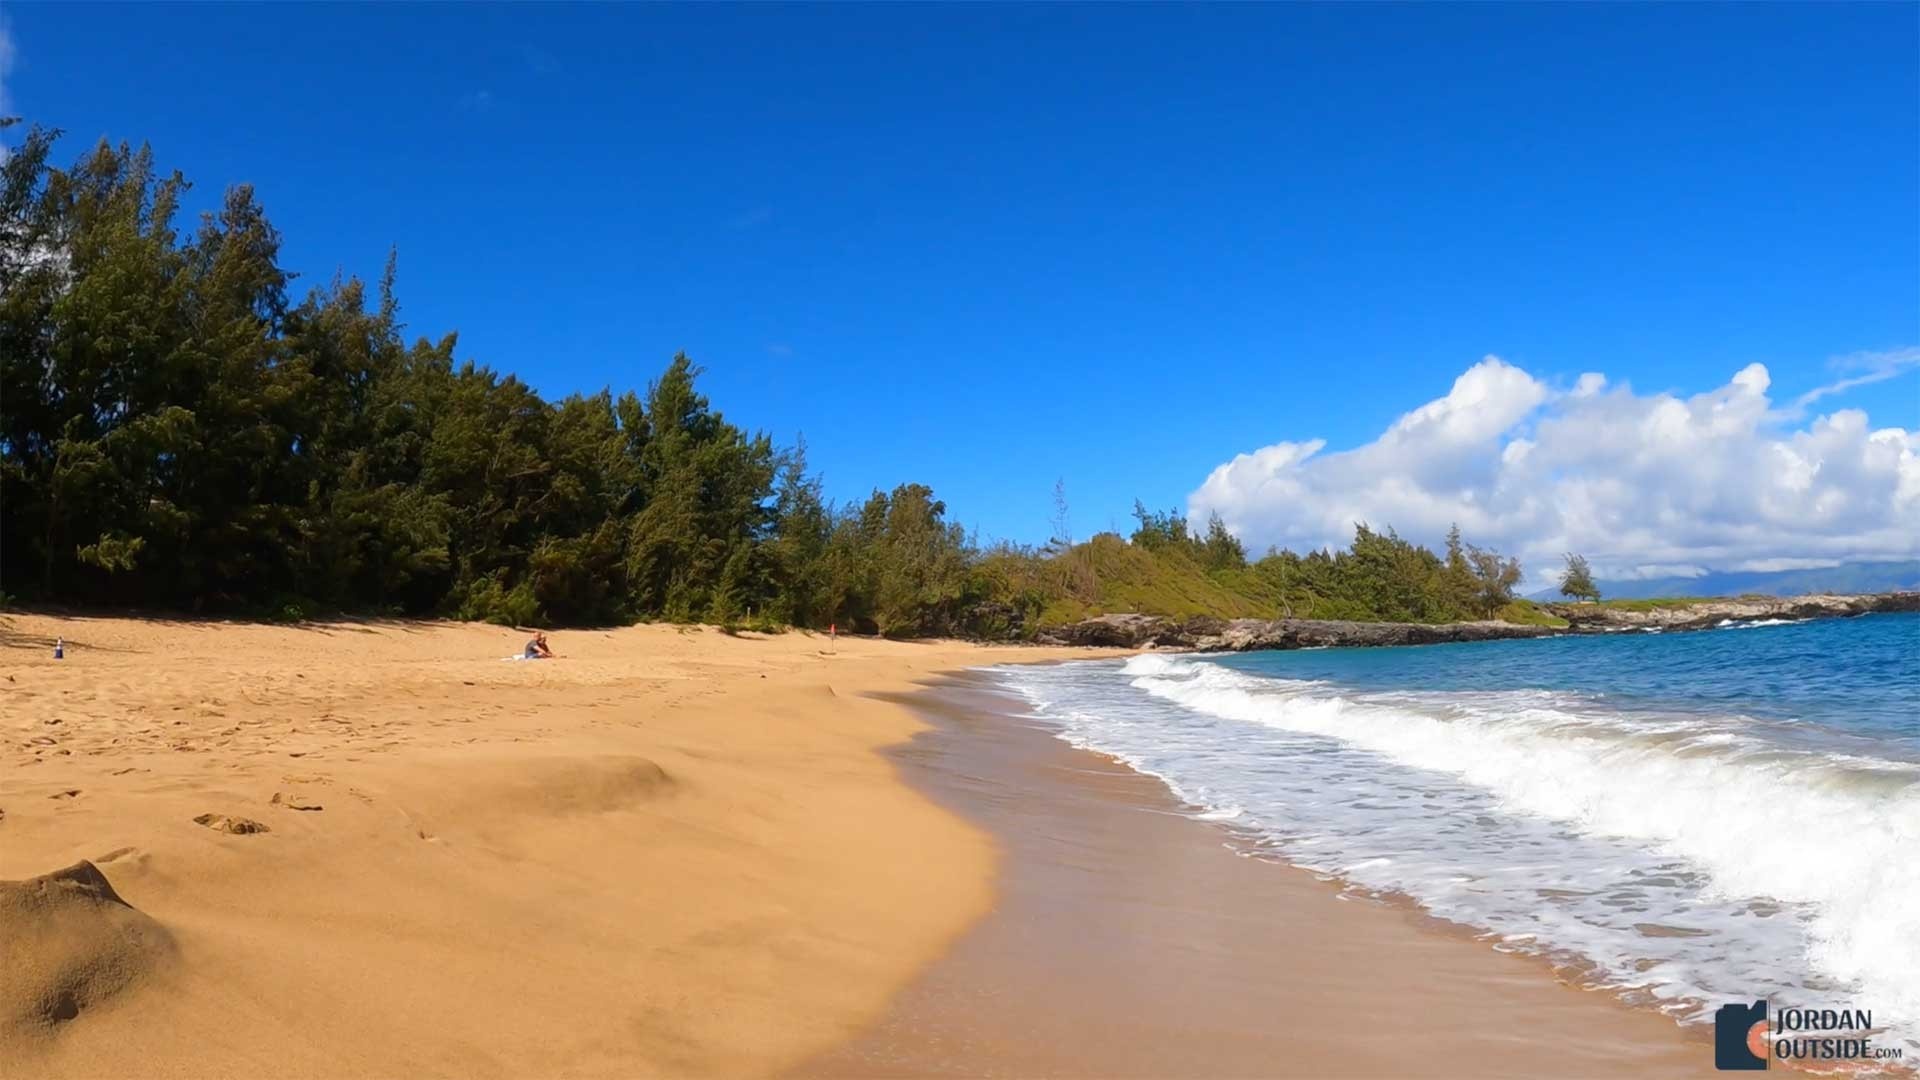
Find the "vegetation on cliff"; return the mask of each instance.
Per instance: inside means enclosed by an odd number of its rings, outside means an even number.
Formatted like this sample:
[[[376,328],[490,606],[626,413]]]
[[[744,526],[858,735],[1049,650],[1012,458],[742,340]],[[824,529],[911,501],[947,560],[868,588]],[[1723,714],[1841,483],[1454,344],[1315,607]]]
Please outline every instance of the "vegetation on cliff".
[[[978,544],[927,487],[909,482],[849,504],[829,503],[803,452],[732,424],[697,390],[698,367],[677,355],[646,388],[545,399],[514,376],[455,358],[456,337],[404,339],[392,261],[375,287],[338,279],[295,299],[279,257],[280,236],[248,187],[238,186],[192,231],[175,222],[186,180],[157,172],[149,150],[102,144],[65,170],[50,165],[55,135],[36,128],[0,169],[0,589],[28,600],[302,617],[330,611],[443,616],[520,623],[604,623],[651,618],[847,628],[893,634],[1031,635],[1041,626],[1104,612],[1436,622],[1497,616],[1535,623],[1549,618],[1513,596],[1520,566],[1452,535],[1441,554],[1361,525],[1346,551],[1272,552],[1253,561],[1218,519],[1196,534],[1180,513],[1137,510],[1134,533],[1073,542],[1065,526],[1064,492],[1057,541],[1041,548]]]
[[[1522,574],[1518,562],[1465,543],[1455,528],[1441,554],[1397,536],[1357,524],[1352,544],[1343,551],[1272,551],[1251,562],[1217,519],[1201,534],[1190,534],[1179,512],[1154,513],[1136,506],[1137,527],[1129,540],[1108,533],[1056,554],[1056,586],[1041,609],[1041,622],[1052,625],[1107,612],[1138,612],[1179,617],[1207,615],[1229,618],[1282,618],[1433,623],[1493,618],[1560,626],[1560,622],[1512,594]]]
[[[1566,565],[1560,579],[1560,594],[1574,600],[1597,601],[1601,599],[1601,592],[1595,583],[1585,556],[1569,553],[1565,555]]]

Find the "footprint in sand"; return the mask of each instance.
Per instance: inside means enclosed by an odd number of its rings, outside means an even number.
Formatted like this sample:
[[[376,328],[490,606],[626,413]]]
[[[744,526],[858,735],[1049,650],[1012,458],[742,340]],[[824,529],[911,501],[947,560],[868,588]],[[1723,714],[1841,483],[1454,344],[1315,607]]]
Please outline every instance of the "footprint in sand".
[[[271,804],[298,811],[322,811],[323,805],[296,794],[287,794],[276,792],[270,800]]]
[[[217,831],[238,835],[271,832],[267,825],[242,817],[204,813],[193,818],[196,823]]]
[[[77,797],[82,793],[80,789],[67,789],[49,796],[50,799],[69,799]]]

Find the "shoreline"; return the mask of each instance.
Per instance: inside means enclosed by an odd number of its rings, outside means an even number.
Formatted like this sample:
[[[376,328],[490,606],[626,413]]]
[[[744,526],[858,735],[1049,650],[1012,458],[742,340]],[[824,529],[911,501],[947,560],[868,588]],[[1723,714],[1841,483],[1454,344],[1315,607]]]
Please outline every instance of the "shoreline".
[[[1413,907],[1345,896],[1336,884],[1296,867],[1235,853],[1224,831],[1191,817],[1159,781],[1096,753],[1075,749],[1019,716],[1024,707],[977,674],[961,672],[892,699],[916,708],[929,724],[907,744],[887,751],[906,781],[997,840],[1000,872],[994,909],[893,1000],[885,1017],[857,1037],[795,1069],[796,1076],[1372,1076],[1399,1074],[1482,1076],[1700,1076],[1713,1073],[1711,1041],[1663,1015],[1561,983],[1545,960],[1497,951],[1465,929],[1433,919]]]

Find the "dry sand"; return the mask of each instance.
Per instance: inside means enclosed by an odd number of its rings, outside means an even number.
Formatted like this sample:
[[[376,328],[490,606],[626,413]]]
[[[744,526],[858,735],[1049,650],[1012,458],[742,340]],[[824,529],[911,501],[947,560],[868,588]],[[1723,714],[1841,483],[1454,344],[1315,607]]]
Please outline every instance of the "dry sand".
[[[937,728],[897,701],[936,673],[986,663],[1086,655],[1052,650],[840,640],[653,627],[555,634],[560,660],[507,663],[525,635],[477,625],[383,622],[296,627],[0,615],[0,1075],[34,1077],[922,1075],[1697,1075],[1708,1051],[1661,1018],[1556,984],[1549,970],[1386,906],[1341,901],[1331,887],[1291,868],[1230,855],[1211,826],[1182,817],[1156,782],[1022,728],[991,701],[942,692],[949,714]]]
[[[504,662],[525,637],[496,627],[396,622],[298,627],[18,615],[0,617],[0,1068],[9,1077],[752,1075],[779,1071],[854,1035],[991,905],[995,850],[989,837],[901,783],[877,749],[910,738],[922,725],[909,711],[864,694],[900,690],[936,670],[1069,653],[842,639],[831,656],[821,636],[740,637],[663,626],[554,634],[556,661]],[[54,636],[66,637],[67,659],[51,658]]]

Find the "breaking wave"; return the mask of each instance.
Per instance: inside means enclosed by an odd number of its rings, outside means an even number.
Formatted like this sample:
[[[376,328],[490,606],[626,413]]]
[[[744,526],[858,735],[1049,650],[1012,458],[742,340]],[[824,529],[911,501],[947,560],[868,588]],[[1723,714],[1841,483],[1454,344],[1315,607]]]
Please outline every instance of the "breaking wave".
[[[1920,764],[1784,739],[1785,725],[1728,713],[1618,707],[1594,695],[1531,689],[1472,691],[1356,690],[1324,680],[1276,678],[1198,659],[1148,654],[1124,661],[998,670],[1060,736],[1160,778],[1201,817],[1221,822],[1247,851],[1273,855],[1370,890],[1405,894],[1443,918],[1484,930],[1504,947],[1546,954],[1582,973],[1585,980],[1696,1020],[1725,1000],[1853,1001],[1899,1023],[1920,1019]]]

